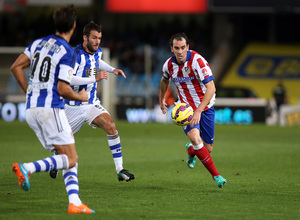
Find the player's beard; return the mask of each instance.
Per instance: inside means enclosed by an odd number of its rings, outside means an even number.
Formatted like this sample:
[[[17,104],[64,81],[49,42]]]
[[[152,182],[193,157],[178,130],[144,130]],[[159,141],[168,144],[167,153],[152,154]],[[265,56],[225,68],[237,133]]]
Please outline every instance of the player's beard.
[[[176,57],[176,61],[180,64],[184,63],[186,61],[187,55],[183,54],[183,55],[178,56],[180,55],[174,56]]]
[[[97,51],[99,47],[98,45],[96,50],[95,48],[94,50],[94,47],[93,47],[91,42],[88,40],[87,43],[87,47],[89,51],[93,53]]]

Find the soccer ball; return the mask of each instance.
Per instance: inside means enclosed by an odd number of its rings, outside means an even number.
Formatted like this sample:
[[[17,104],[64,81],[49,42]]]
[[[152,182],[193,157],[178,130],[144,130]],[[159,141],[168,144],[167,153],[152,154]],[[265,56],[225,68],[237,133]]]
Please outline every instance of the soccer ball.
[[[185,103],[179,103],[173,108],[171,113],[171,117],[175,124],[180,125],[178,126],[183,126],[187,125],[192,121],[193,115],[194,114],[193,110],[191,106]]]

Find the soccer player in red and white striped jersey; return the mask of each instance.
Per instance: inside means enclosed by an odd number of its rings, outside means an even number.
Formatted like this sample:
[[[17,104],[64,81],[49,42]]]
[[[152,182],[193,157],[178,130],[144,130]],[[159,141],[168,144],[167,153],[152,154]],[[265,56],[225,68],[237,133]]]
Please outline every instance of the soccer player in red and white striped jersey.
[[[171,79],[176,86],[178,93],[178,103],[185,103],[190,105],[194,111],[194,115],[190,124],[186,126],[183,126],[183,130],[192,143],[187,143],[186,148],[188,154],[187,161],[188,168],[194,168],[196,160],[195,156],[197,156],[209,172],[210,172],[218,187],[222,188],[227,181],[220,175],[215,166],[210,155],[213,148],[214,134],[214,112],[215,94],[216,88],[213,80],[214,78],[210,67],[207,61],[198,53],[189,49],[189,41],[187,37],[184,33],[177,33],[170,38],[170,46],[173,56],[166,60],[163,66],[162,71],[163,76],[161,80],[160,95],[160,106],[163,113],[165,114],[168,110],[165,100],[165,95]]]

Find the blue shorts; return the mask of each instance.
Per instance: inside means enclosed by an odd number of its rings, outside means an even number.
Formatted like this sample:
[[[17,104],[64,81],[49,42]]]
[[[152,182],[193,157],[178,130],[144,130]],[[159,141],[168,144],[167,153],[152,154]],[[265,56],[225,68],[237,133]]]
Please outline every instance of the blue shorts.
[[[200,123],[196,126],[192,128],[191,125],[183,126],[182,128],[186,135],[190,130],[196,128],[200,131],[200,135],[202,139],[205,143],[212,144],[213,144],[214,140],[214,131],[215,117],[215,113],[214,106],[211,107],[211,108],[207,110],[202,112],[200,120]]]

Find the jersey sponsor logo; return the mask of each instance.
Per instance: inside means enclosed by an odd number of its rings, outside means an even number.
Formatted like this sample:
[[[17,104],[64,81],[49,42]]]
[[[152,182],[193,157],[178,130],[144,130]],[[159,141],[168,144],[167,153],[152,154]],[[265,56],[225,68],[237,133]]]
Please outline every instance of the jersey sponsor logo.
[[[28,84],[27,91],[28,95],[33,89],[38,90],[47,89],[48,87],[48,83],[33,83],[31,80]]]
[[[32,88],[35,89],[42,90],[43,89],[47,89],[48,87],[48,83],[32,83]]]
[[[173,81],[176,82],[183,83],[181,82],[186,82],[190,81],[194,79],[194,76],[190,77],[181,77],[173,78]]]
[[[85,75],[87,77],[91,77],[92,75],[96,75],[100,72],[100,68],[99,67],[96,67],[92,68],[86,68]]]

